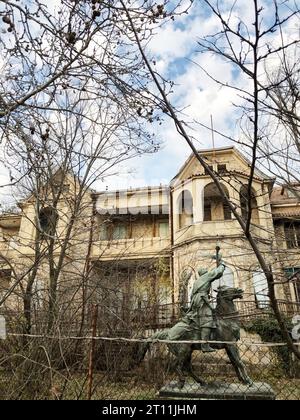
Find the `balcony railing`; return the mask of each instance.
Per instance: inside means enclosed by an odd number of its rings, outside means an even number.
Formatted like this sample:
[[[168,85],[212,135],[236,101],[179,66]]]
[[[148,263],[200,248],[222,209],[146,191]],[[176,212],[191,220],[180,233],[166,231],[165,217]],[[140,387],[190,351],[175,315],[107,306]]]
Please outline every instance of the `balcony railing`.
[[[108,308],[99,304],[99,311],[97,331],[98,335],[107,334],[109,330],[110,336],[130,336],[139,333],[142,337],[145,331],[163,329],[172,327],[181,318],[180,304],[159,304],[155,305],[147,304],[143,307],[135,308],[122,307],[116,314],[116,308]],[[268,319],[273,312],[270,306],[269,302],[265,302],[265,308],[258,309],[254,301],[240,301],[236,303],[240,319],[243,324],[248,323],[258,318]],[[81,330],[82,335],[90,332],[92,321],[92,311],[88,311],[82,331],[81,329],[81,320],[72,314],[64,314],[64,316],[59,322],[60,331],[66,334],[77,334]],[[19,331],[22,327],[23,320],[21,311],[7,311],[2,308],[0,313],[6,316],[9,332]],[[33,314],[32,323],[32,333],[42,333],[47,327],[47,312],[43,311],[39,311]],[[296,315],[300,315],[300,303],[281,300],[278,302],[281,314],[290,318]]]
[[[164,253],[168,254],[170,250],[170,238],[141,238],[139,239],[126,239],[107,241],[99,241],[94,244],[92,250],[92,258],[98,258],[107,259],[118,258],[135,257],[140,258]]]
[[[136,309],[133,319],[137,322],[147,327],[155,329],[166,328],[173,326],[180,317],[180,304],[166,304],[164,305],[155,305],[147,309]],[[240,320],[243,322],[249,322],[257,318],[267,318],[274,313],[273,312],[269,301],[260,302],[258,307],[255,301],[236,301],[236,307],[239,313]],[[278,303],[281,314],[287,317],[292,317],[295,315],[300,315],[300,303],[281,300],[279,300]]]

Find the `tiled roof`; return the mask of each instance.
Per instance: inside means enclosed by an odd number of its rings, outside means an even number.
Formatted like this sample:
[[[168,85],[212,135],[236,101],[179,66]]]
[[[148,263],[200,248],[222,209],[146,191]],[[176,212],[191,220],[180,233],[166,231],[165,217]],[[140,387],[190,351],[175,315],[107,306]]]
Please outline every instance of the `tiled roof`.
[[[285,186],[281,186],[279,187],[275,187],[272,192],[271,197],[271,203],[274,204],[292,204],[296,205],[299,203],[299,199],[296,197],[292,197],[289,195],[289,191],[287,187]],[[293,188],[293,183],[291,185]],[[297,187],[299,187],[298,184]],[[300,190],[299,193],[300,195]]]
[[[300,219],[300,206],[298,207],[286,209],[282,208],[275,211],[274,212],[274,208],[272,212],[274,218],[294,218],[296,217]]]

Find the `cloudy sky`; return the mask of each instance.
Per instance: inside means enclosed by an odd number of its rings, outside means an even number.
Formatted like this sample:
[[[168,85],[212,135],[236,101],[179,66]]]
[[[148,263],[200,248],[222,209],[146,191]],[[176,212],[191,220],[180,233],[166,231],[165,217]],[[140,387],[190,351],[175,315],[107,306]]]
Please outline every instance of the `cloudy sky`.
[[[237,108],[232,105],[240,102],[235,91],[219,86],[205,74],[202,68],[216,79],[242,87],[249,87],[249,81],[238,72],[232,65],[225,62],[220,58],[205,54],[200,54],[197,42],[201,37],[215,33],[220,29],[217,18],[207,8],[203,7],[204,2],[196,0],[189,12],[168,23],[156,31],[156,35],[148,46],[148,53],[154,57],[156,62],[156,70],[175,83],[172,101],[178,109],[184,109],[182,116],[187,122],[192,123],[193,135],[198,148],[209,148],[213,145],[211,133],[197,125],[195,121],[210,126],[212,115],[215,129],[228,135],[239,137],[238,121],[239,115]],[[190,153],[190,149],[178,135],[172,121],[166,120],[163,125],[155,127],[155,132],[163,144],[161,151],[153,155],[141,157],[126,163],[120,170],[120,176],[105,180],[103,184],[95,185],[98,190],[134,187],[149,185],[167,184],[177,172]],[[234,2],[235,6],[231,14],[231,20],[237,24],[241,18],[251,29],[254,17],[252,0],[223,0],[220,2],[223,12],[228,16]],[[273,5],[273,0],[259,0],[264,9],[262,13],[262,25],[266,25],[272,21],[273,17],[272,9]],[[284,29],[287,35],[292,38],[299,37],[299,16],[292,19]],[[218,147],[232,143],[220,136],[216,135],[214,144]],[[284,0],[284,13],[288,13],[289,7],[295,0]],[[270,42],[274,45],[280,41],[280,34],[274,33]],[[0,185],[7,181],[7,174],[0,170]],[[4,198],[5,190],[0,189],[0,198]],[[186,6],[190,0],[184,0]]]
[[[197,121],[210,127],[212,115],[215,130],[236,138],[240,135],[238,127],[239,114],[237,108],[233,104],[241,103],[236,92],[228,88],[221,88],[201,70],[201,67],[215,78],[224,82],[232,83],[238,86],[251,88],[249,81],[243,76],[230,64],[225,62],[220,58],[206,54],[200,54],[197,42],[200,38],[217,32],[220,28],[217,18],[204,6],[202,1],[196,1],[188,13],[169,23],[159,30],[148,48],[148,52],[156,58],[156,70],[175,82],[174,93],[172,97],[173,103],[179,108],[184,110],[183,118],[188,122]],[[161,183],[167,184],[176,173],[190,153],[190,149],[183,139],[179,137],[171,121],[166,121],[163,125],[157,128],[157,134],[163,143],[161,151],[154,155],[143,157],[130,162],[122,171],[122,176],[107,183],[109,188],[129,186],[157,185]],[[253,4],[252,0],[222,0],[221,5],[222,9],[227,17],[234,2],[235,7],[230,20],[237,23],[241,18],[251,29],[254,19]],[[198,125],[193,123],[193,134],[198,148],[210,148],[213,144],[211,133]],[[270,24],[274,17],[273,0],[262,0],[260,2],[264,9],[262,13],[262,26]],[[299,17],[295,16],[284,28],[285,35],[293,39],[299,37]],[[216,134],[215,139],[216,147],[233,144]],[[269,40],[272,45],[280,44],[280,33],[273,33]],[[289,13],[289,7],[295,2],[286,0],[282,13]],[[128,173],[133,170],[134,176]]]

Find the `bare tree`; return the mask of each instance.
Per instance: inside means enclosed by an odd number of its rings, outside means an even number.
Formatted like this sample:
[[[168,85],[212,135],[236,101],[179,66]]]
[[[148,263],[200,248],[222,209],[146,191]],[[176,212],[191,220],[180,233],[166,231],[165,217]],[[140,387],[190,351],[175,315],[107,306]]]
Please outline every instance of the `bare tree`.
[[[35,232],[35,240],[29,244],[32,250],[30,267],[16,268],[14,263],[2,255],[14,274],[14,284],[1,300],[1,305],[10,294],[21,288],[27,332],[30,332],[33,289],[43,261],[47,259],[49,278],[49,315],[48,324],[51,329],[55,315],[59,279],[73,239],[76,222],[87,205],[92,216],[93,211],[85,201],[88,190],[98,180],[116,173],[121,162],[143,153],[156,152],[161,145],[151,132],[151,123],[160,118],[156,111],[160,104],[150,95],[151,81],[128,31],[126,13],[119,2],[81,1],[64,0],[46,5],[39,1],[0,2],[1,36],[0,121],[2,162],[10,176],[10,184],[22,190],[18,197],[29,197],[34,202],[35,210],[34,220],[23,210],[22,214]],[[174,17],[181,0],[166,12],[163,6],[151,1],[136,1],[129,6],[142,29],[141,36],[146,42],[156,26]],[[63,232],[57,233],[57,229],[62,218],[59,208],[62,197],[68,199],[69,206],[66,210],[69,221]],[[74,177],[73,190],[69,197],[64,184],[69,176]],[[81,240],[89,240],[89,234]]]
[[[148,133],[140,128],[136,130],[136,116],[131,127],[129,114],[125,115],[122,109],[116,107],[115,112],[112,116],[110,104],[103,100],[101,108],[96,111],[86,106],[85,115],[92,113],[96,123],[77,116],[71,112],[64,115],[60,113],[52,114],[49,122],[48,117],[35,120],[35,130],[24,133],[23,128],[18,125],[8,137],[6,144],[7,163],[12,167],[11,172],[15,179],[20,179],[18,186],[25,200],[21,205],[23,218],[27,221],[27,228],[31,233],[31,238],[19,238],[20,246],[19,262],[22,266],[24,259],[24,269],[17,273],[13,287],[1,300],[2,304],[9,294],[21,286],[23,298],[27,334],[31,329],[32,298],[37,277],[41,276],[49,281],[49,321],[49,329],[51,329],[56,318],[58,285],[62,272],[70,271],[70,277],[73,268],[73,277],[78,277],[77,287],[81,287],[81,282],[86,268],[82,261],[88,260],[88,255],[81,255],[90,250],[88,246],[94,209],[91,197],[92,185],[96,182],[115,173],[119,164],[142,153],[153,152],[153,140],[148,138]],[[17,261],[5,261],[16,268]],[[29,247],[23,256],[22,246]],[[29,249],[31,256],[26,255]],[[24,279],[24,271],[28,274]],[[68,261],[72,256],[73,262]],[[31,206],[31,212],[27,209]]]
[[[258,0],[253,0],[253,13],[251,17],[251,23],[244,22],[234,14],[235,8],[237,2],[233,2],[231,10],[222,10],[222,5],[218,2],[204,0],[203,3],[218,20],[220,29],[217,33],[210,35],[199,41],[198,45],[202,51],[217,55],[233,65],[240,73],[245,75],[252,83],[249,89],[233,85],[229,86],[227,81],[217,80],[213,75],[209,75],[217,84],[223,87],[230,87],[239,93],[242,100],[241,108],[244,123],[243,130],[245,137],[243,143],[251,159],[250,175],[248,183],[247,206],[246,218],[242,217],[236,206],[227,196],[218,176],[209,166],[205,160],[199,153],[180,115],[170,101],[162,83],[145,51],[144,44],[136,30],[132,12],[122,3],[127,15],[142,57],[155,84],[158,94],[169,116],[174,122],[176,129],[188,144],[199,162],[206,170],[215,183],[217,188],[243,230],[245,236],[256,256],[268,282],[270,299],[277,319],[285,339],[293,353],[300,359],[300,354],[292,340],[280,313],[275,292],[275,286],[276,282],[269,262],[264,256],[251,230],[252,208],[252,185],[255,171],[258,166],[260,156],[259,149],[266,133],[264,132],[265,122],[262,117],[266,107],[266,102],[270,100],[278,113],[283,109],[282,100],[278,101],[278,94],[271,89],[262,71],[263,66],[274,56],[280,54],[286,54],[287,50],[300,43],[298,37],[273,47],[270,42],[270,35],[277,31],[283,30],[285,24],[298,15],[299,11],[297,4],[292,4],[293,8],[281,9],[287,5],[274,1],[272,19],[263,20],[263,8]],[[298,116],[290,109],[288,105],[284,105],[284,111],[281,115],[289,116],[293,115],[293,125]]]

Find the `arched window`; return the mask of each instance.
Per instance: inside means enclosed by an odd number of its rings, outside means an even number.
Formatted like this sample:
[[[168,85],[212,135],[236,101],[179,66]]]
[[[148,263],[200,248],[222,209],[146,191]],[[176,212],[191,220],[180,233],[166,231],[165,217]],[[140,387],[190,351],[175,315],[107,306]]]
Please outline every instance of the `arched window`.
[[[53,208],[48,207],[40,210],[39,217],[39,222],[42,233],[52,236],[55,234],[55,233],[58,217],[57,211]]]
[[[184,227],[192,225],[194,220],[193,213],[193,199],[191,194],[188,190],[184,190],[180,195],[178,204],[179,216],[179,229],[183,228]]]
[[[227,204],[214,183],[210,183],[205,187],[204,192],[204,221],[231,220],[232,216],[230,208]],[[227,189],[223,184],[222,186],[228,198],[229,194]]]
[[[256,269],[252,274],[252,280],[256,304],[259,309],[263,309],[269,306],[268,285],[266,277],[264,273],[261,269]]]
[[[213,305],[216,306],[217,290],[220,287],[224,286],[231,287],[231,288],[235,287],[234,280],[234,274],[232,269],[228,267],[226,267],[223,275],[219,280],[215,281],[212,285],[212,291]]]
[[[241,210],[242,216],[244,220],[247,220],[249,212],[249,192],[248,185],[244,185],[241,187],[240,194],[240,200]],[[259,214],[256,196],[255,192],[252,188],[251,191],[251,222],[255,224],[259,224]]]

